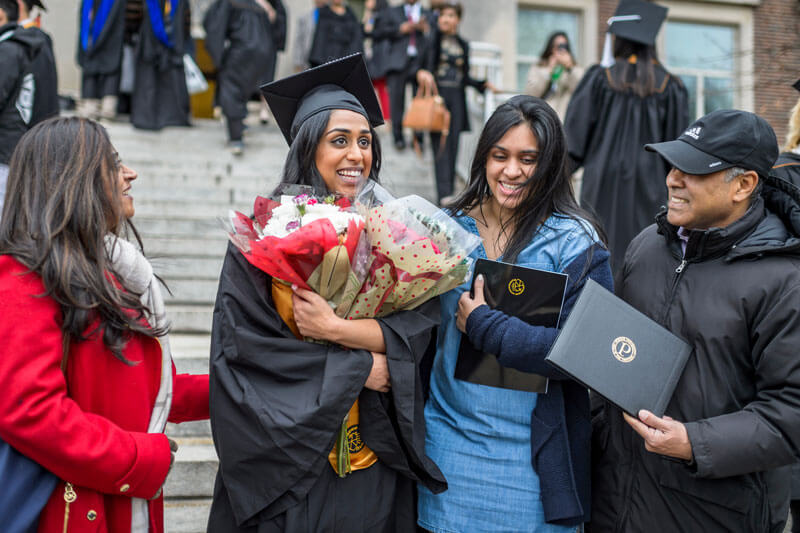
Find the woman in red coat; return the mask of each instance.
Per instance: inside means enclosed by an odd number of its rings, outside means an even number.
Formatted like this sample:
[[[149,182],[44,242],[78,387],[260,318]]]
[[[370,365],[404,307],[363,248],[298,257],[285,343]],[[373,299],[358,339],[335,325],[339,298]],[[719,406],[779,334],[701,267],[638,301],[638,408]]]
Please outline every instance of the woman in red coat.
[[[163,434],[165,423],[208,418],[208,376],[176,375],[170,354],[163,300],[149,264],[137,248],[117,235],[137,235],[129,221],[134,212],[130,188],[137,173],[121,163],[104,129],[90,120],[58,117],[38,124],[22,137],[11,160],[6,200],[0,226],[0,379],[0,438],[61,479],[40,516],[39,532],[163,532],[163,504],[161,490],[174,459],[175,445]]]

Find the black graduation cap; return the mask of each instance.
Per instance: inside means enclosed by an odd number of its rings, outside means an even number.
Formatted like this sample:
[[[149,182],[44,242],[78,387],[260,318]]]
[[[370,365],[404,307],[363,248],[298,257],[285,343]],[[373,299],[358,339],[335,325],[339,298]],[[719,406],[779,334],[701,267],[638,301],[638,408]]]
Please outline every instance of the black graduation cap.
[[[667,15],[668,9],[652,2],[640,0],[621,0],[614,15],[609,21],[609,27],[608,32],[625,39],[647,45],[654,45],[659,30]]]
[[[26,4],[28,4],[29,8],[38,7],[44,11],[46,11],[46,7],[44,5],[41,0],[25,0]]]
[[[794,83],[793,86],[796,90],[800,91],[800,79]]]
[[[343,109],[351,110],[363,115],[374,128],[384,123],[383,116],[364,60],[360,52],[324,64],[294,75],[261,86],[261,90],[286,140],[290,145],[303,122],[315,114],[324,110]]]

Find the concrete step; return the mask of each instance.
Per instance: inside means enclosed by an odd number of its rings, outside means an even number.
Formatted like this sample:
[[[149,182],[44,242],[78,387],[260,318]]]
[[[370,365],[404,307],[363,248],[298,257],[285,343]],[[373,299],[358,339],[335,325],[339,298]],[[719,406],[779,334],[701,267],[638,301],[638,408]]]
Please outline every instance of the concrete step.
[[[191,305],[187,304],[173,305],[167,304],[167,314],[172,324],[172,331],[175,333],[211,333],[213,307],[210,305]]]
[[[186,422],[179,424],[175,424],[169,423],[166,429],[166,433],[170,438],[187,441],[193,439],[203,439],[207,440],[211,438],[211,433],[210,422],[207,420]]]
[[[172,304],[202,304],[213,305],[215,300],[218,286],[218,274],[211,278],[203,279],[199,278],[185,279],[178,279],[171,277],[164,277],[164,279],[173,295],[165,294],[165,302]]]
[[[210,335],[206,334],[170,334],[170,342],[173,359],[176,368],[179,373],[202,374],[208,373],[209,369]]]
[[[195,278],[208,279],[218,279],[224,257],[220,254],[212,256],[186,257],[174,256],[154,257],[150,259],[153,268],[156,273],[170,279],[191,279]],[[198,245],[202,246],[202,242],[198,242]]]
[[[179,446],[172,469],[166,481],[164,488],[164,494],[171,498],[206,498],[213,493],[213,486],[218,466],[217,455],[210,438],[191,438],[181,437],[175,439]]]
[[[222,223],[223,218],[218,218],[212,214],[207,219],[189,218],[183,218],[171,214],[170,216],[156,217],[136,217],[135,224],[140,233],[146,237],[156,236],[161,237],[176,237],[196,239],[201,242],[207,238],[226,238],[227,234]],[[227,217],[227,213],[220,213],[219,217]]]
[[[205,533],[212,500],[207,498],[174,499],[167,496],[164,503],[165,533]]]
[[[197,239],[192,236],[165,236],[143,235],[142,239],[147,256],[152,259],[163,257],[200,257],[224,255],[227,248],[228,238],[225,232],[222,228],[217,236],[209,236],[202,239]]]

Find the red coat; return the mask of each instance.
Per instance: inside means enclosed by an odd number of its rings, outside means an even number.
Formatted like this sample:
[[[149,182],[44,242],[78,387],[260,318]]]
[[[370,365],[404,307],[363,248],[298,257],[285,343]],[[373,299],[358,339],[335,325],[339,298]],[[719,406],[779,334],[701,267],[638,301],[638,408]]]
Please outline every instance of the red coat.
[[[53,299],[39,296],[46,292],[38,274],[25,273],[27,269],[10,256],[0,256],[0,431],[0,437],[21,452],[73,485],[77,498],[69,505],[68,528],[64,530],[65,510],[65,482],[59,483],[41,515],[39,532],[130,532],[131,497],[151,498],[163,484],[170,466],[170,449],[165,435],[145,433],[159,386],[161,370],[161,349],[157,340],[137,334],[125,345],[124,356],[137,364],[130,366],[115,358],[103,345],[101,336],[96,334],[86,341],[72,343],[68,361],[66,382],[60,367],[62,358],[61,310]],[[209,416],[208,375],[176,375],[173,367],[173,400],[169,422],[205,419]],[[150,531],[163,532],[163,499],[150,501]]]

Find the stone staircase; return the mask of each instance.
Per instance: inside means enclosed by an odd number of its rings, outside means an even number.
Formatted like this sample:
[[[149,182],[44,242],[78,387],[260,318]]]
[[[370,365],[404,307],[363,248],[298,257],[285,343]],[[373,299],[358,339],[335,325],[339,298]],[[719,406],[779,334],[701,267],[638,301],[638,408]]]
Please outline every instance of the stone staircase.
[[[141,234],[145,250],[157,273],[164,278],[173,294],[167,296],[168,313],[173,325],[171,339],[174,359],[179,373],[207,373],[213,303],[227,238],[219,221],[231,208],[249,214],[255,196],[268,194],[276,184],[288,149],[281,134],[274,125],[263,126],[253,120],[245,136],[245,154],[238,158],[226,150],[223,124],[212,120],[196,120],[192,128],[168,128],[160,132],[139,131],[124,123],[106,124],[111,140],[125,163],[135,169],[139,176],[132,188],[136,208],[135,225]],[[168,426],[167,433],[179,443],[175,464],[165,486],[166,530],[170,533],[204,533],[218,463],[208,421]],[[398,196],[415,193],[432,200],[435,196],[430,146],[421,160],[412,151],[396,152],[391,145],[389,130],[384,126],[380,133],[383,144],[382,183]]]

